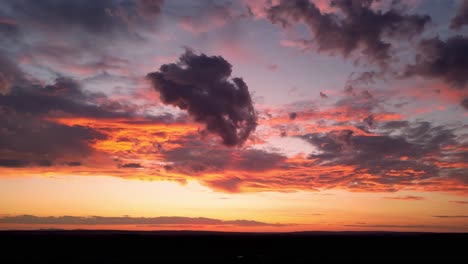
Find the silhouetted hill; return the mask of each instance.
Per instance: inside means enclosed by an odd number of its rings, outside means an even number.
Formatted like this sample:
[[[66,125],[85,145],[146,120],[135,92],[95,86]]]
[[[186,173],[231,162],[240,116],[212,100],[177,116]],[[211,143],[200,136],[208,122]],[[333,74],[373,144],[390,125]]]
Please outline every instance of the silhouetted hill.
[[[0,231],[0,241],[2,248],[0,263],[181,263],[326,263],[333,262],[346,263],[353,261],[368,263],[394,262],[399,263],[408,262],[468,263],[468,234],[412,233],[380,232],[303,232],[281,233],[238,233],[195,231],[113,231],[91,230],[40,230],[36,231]]]

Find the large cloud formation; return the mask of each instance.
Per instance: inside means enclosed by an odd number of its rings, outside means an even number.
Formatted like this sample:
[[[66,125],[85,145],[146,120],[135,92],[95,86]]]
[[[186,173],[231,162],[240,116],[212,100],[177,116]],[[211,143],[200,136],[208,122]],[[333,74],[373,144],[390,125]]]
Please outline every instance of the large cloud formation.
[[[331,2],[331,6],[338,9],[343,14],[321,12],[316,5],[308,0],[283,0],[277,5],[271,6],[268,10],[268,19],[273,23],[287,27],[295,23],[305,23],[313,36],[312,45],[316,46],[319,52],[340,53],[346,57],[356,51],[360,51],[372,62],[384,64],[391,58],[391,51],[392,45],[384,38],[397,39],[408,39],[421,33],[432,18],[426,15],[414,15],[404,14],[400,11],[392,8],[388,11],[376,11],[371,8],[373,0],[335,0]]]
[[[148,73],[147,77],[159,93],[163,103],[175,106],[186,111],[198,122],[205,124],[207,130],[220,136],[226,146],[242,145],[256,128],[257,117],[247,85],[241,78],[233,78],[229,81],[232,71],[232,65],[220,56],[208,56],[204,54],[198,55],[188,49],[176,63],[163,64],[157,72]]]

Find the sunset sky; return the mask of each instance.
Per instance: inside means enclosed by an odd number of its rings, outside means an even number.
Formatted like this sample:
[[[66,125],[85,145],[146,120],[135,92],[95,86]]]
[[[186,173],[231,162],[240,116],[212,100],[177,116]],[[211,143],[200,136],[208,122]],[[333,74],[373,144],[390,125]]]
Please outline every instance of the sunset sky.
[[[199,230],[239,231],[368,230],[450,232],[468,232],[468,1],[436,0],[377,1],[367,0],[180,0],[2,0],[0,4],[0,229],[58,229]]]

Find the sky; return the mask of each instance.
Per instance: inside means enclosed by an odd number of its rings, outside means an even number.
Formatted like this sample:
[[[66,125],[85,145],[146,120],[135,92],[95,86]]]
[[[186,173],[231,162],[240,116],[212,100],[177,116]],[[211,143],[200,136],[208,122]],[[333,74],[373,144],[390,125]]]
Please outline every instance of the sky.
[[[4,0],[0,5],[0,229],[90,229],[246,231],[257,232],[371,230],[449,232],[468,232],[468,1],[436,0],[379,1],[375,0],[101,0],[41,0]]]

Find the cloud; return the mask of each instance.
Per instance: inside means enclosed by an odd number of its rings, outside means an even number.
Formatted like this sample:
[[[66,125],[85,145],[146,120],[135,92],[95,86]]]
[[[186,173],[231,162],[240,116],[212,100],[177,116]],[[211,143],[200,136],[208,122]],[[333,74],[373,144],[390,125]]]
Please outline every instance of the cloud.
[[[23,74],[17,66],[8,58],[1,51],[0,53],[0,96],[6,94],[10,91],[10,89],[15,83],[19,81],[23,78]]]
[[[417,182],[422,182],[445,175],[447,182],[453,181],[458,182],[458,186],[463,185],[463,175],[468,173],[465,167],[458,165],[466,162],[465,158],[457,148],[450,151],[447,147],[460,145],[454,130],[438,126],[434,126],[426,122],[413,123],[397,121],[381,122],[375,129],[380,135],[354,135],[354,131],[346,130],[341,130],[324,133],[312,133],[299,136],[319,149],[316,153],[310,154],[309,158],[316,165],[335,167],[336,166],[351,166],[353,169],[347,173],[347,177],[353,177],[353,184],[346,186],[352,189],[354,184],[358,189],[372,188],[378,186],[390,190],[397,190],[402,186],[417,186]],[[425,183],[420,187],[425,188],[431,183]],[[344,177],[342,182],[348,182]],[[441,159],[445,162],[437,162]]]
[[[71,167],[75,167],[82,166],[82,163],[77,161],[73,161],[71,162],[67,162],[66,165]]]
[[[407,195],[405,196],[395,196],[387,197],[383,197],[383,199],[394,200],[398,200],[413,201],[424,200],[424,197],[415,196]]]
[[[216,190],[231,193],[237,193],[241,191],[241,187],[242,181],[243,180],[238,177],[233,176],[231,177],[225,177],[217,179],[211,180],[206,181],[206,184],[210,187]]]
[[[44,86],[28,82],[14,87],[8,94],[0,95],[0,106],[12,109],[17,113],[28,114],[32,114],[37,116],[44,115],[66,116],[100,118],[129,118],[133,114],[129,112],[118,111],[122,109],[111,109],[105,105],[107,98],[104,94],[91,93],[83,91],[79,83],[70,78],[62,77],[58,77],[53,84]],[[102,105],[92,104],[94,99],[100,99]]]
[[[279,167],[287,158],[279,154],[255,149],[244,149],[222,148],[216,147],[209,143],[196,140],[193,134],[188,136],[179,138],[174,141],[168,141],[167,144],[175,144],[181,147],[173,148],[162,153],[164,160],[172,165],[174,171],[190,175],[202,175],[206,173],[220,173],[226,171],[253,172],[265,172]]]
[[[380,73],[373,71],[368,71],[360,73],[357,77],[351,79],[350,82],[350,83],[355,85],[358,84],[368,84],[375,83],[376,79],[382,77]],[[354,75],[354,74],[355,73],[351,74]]]
[[[8,159],[0,159],[0,167],[4,167],[19,168],[25,167],[30,164],[28,163],[30,162],[22,160]]]
[[[122,1],[104,0],[98,1],[89,0],[75,1],[64,1],[46,0],[39,2],[32,0],[20,0],[16,1],[8,1],[2,2],[0,6],[4,16],[7,18],[13,18],[21,22],[21,24],[29,24],[34,23],[39,28],[53,29],[64,32],[77,30],[83,33],[90,33],[94,35],[105,35],[116,34],[128,29],[130,23],[137,23],[138,26],[148,26],[143,22],[149,22],[149,19],[158,16],[164,1],[160,0],[132,0],[124,2]]]
[[[375,122],[375,120],[374,115],[371,115],[367,116],[367,117],[363,119],[363,122],[367,124],[369,128],[370,127],[374,127],[373,126]]]
[[[0,1],[0,19],[14,22],[9,24],[0,23],[0,44],[3,50],[7,51],[11,60],[22,64],[26,64],[36,71],[56,73],[64,75],[89,75],[101,71],[110,71],[128,74],[134,71],[129,65],[129,61],[120,58],[126,55],[113,52],[114,47],[120,50],[131,49],[132,44],[141,46],[150,39],[150,35],[158,31],[160,13],[164,0],[107,0],[95,1],[91,0],[75,1],[65,1],[47,0],[39,2],[32,0],[20,0],[16,1]],[[113,43],[112,48],[107,44]]]
[[[0,132],[0,159],[17,160],[17,163],[9,163],[9,167],[44,166],[39,160],[47,160],[51,163],[72,166],[81,166],[82,159],[96,152],[95,147],[96,142],[109,139],[110,131],[109,127],[99,128],[95,127],[93,120],[114,120],[114,122],[120,122],[120,126],[124,126],[124,121],[138,125],[143,122],[150,123],[163,123],[173,117],[163,115],[159,116],[147,115],[145,113],[137,113],[139,109],[111,100],[103,94],[85,91],[76,80],[65,77],[59,77],[51,84],[41,84],[19,77],[6,94],[0,94],[0,121],[2,125]],[[17,75],[22,76],[21,71]],[[88,122],[78,120],[89,120]]]
[[[297,113],[296,112],[293,112],[289,113],[289,119],[292,120],[296,119],[297,117]]]
[[[462,0],[459,6],[456,16],[452,18],[450,25],[450,28],[453,29],[459,29],[468,24],[468,1],[464,0]]]
[[[328,95],[322,92],[319,93],[321,94],[319,94],[322,99],[327,99],[328,97]]]
[[[197,122],[205,124],[207,131],[219,135],[226,146],[241,146],[255,129],[257,118],[248,88],[242,79],[236,77],[229,81],[232,71],[232,66],[223,58],[219,56],[208,56],[204,54],[198,55],[187,49],[177,63],[163,64],[157,72],[148,73],[147,77],[152,83],[154,88],[160,93],[161,100],[166,104],[175,106],[188,112]]]
[[[468,204],[468,201],[458,200],[453,200],[448,202],[451,202],[449,203],[464,204]]]
[[[452,36],[446,40],[442,40],[437,37],[420,41],[416,58],[414,63],[406,66],[401,77],[407,78],[408,77],[417,76],[441,80],[450,85],[451,88],[459,90],[466,90],[468,79],[466,72],[468,69],[468,38],[461,36]],[[459,103],[463,108],[468,109],[468,101],[466,97]]]
[[[439,218],[468,218],[468,215],[437,215],[435,216],[432,217]]]
[[[199,217],[159,216],[161,217],[135,217],[125,216],[115,217],[93,216],[86,217],[72,216],[45,216],[23,215],[19,215],[17,216],[8,216],[0,217],[0,223],[6,224],[37,224],[60,225],[156,225],[160,226],[169,225],[210,225],[208,226],[228,225],[244,227],[267,226],[284,226],[284,224],[272,223],[268,223],[251,220],[223,220],[211,218]]]
[[[465,97],[461,102],[461,106],[467,110],[468,110],[468,97]]]
[[[124,168],[143,168],[143,166],[141,164],[137,163],[125,163],[127,164],[123,164],[119,167]]]
[[[88,127],[80,126],[68,126],[39,118],[25,114],[20,114],[10,110],[4,110],[0,109],[0,120],[3,129],[0,132],[0,158],[7,158],[13,155],[26,161],[22,161],[21,164],[26,165],[32,162],[28,162],[39,158],[63,158],[69,156],[71,157],[77,155],[83,157],[92,151],[90,145],[97,140],[101,140],[107,138],[104,134]]]
[[[407,66],[403,75],[404,77],[419,76],[440,79],[453,86],[460,89],[465,88],[468,81],[468,77],[466,73],[468,66],[468,38],[461,36],[454,36],[449,38],[445,41],[441,40],[437,37],[430,39],[425,39],[420,42],[418,49],[419,53],[416,58],[416,62]]]
[[[391,57],[392,44],[383,39],[391,39],[400,40],[409,39],[420,34],[431,20],[430,16],[422,15],[413,15],[405,14],[394,8],[387,11],[374,11],[371,7],[373,0],[336,0],[331,2],[331,7],[340,11],[340,14],[323,12],[313,3],[307,0],[284,0],[268,8],[268,19],[275,24],[279,24],[284,27],[289,27],[296,23],[304,23],[313,36],[313,44],[319,52],[340,53],[347,58],[353,53],[359,51],[371,61],[384,66]]]
[[[351,227],[366,227],[383,228],[421,228],[432,227],[434,226],[420,225],[401,225],[383,224],[348,224],[342,226]]]

